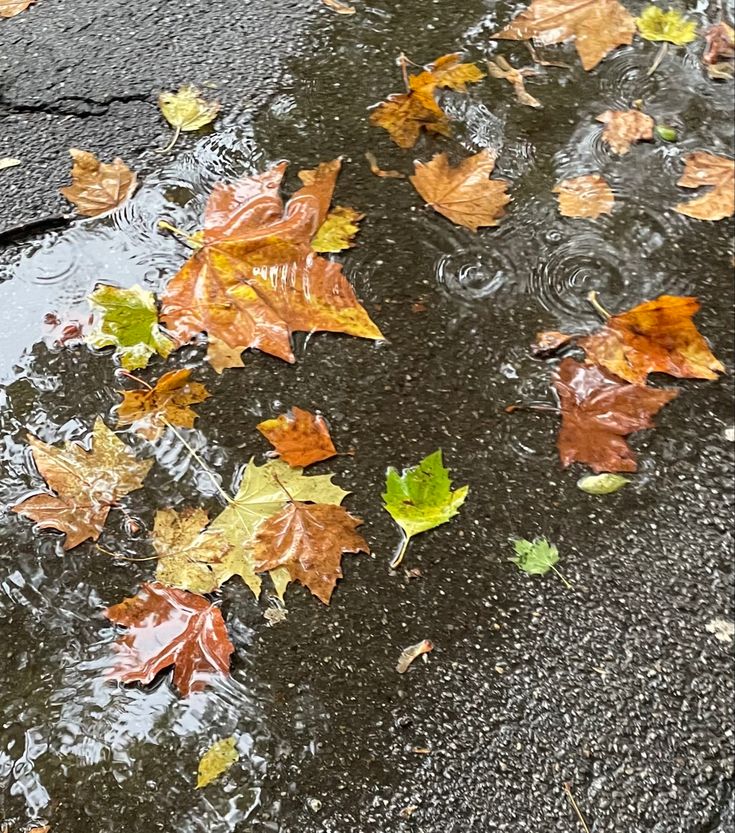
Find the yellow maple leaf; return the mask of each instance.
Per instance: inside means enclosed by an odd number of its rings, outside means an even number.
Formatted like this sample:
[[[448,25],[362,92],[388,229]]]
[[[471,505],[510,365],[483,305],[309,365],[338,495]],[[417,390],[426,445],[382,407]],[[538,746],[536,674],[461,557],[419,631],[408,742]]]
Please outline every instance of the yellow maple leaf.
[[[159,106],[164,117],[175,129],[174,136],[163,152],[170,150],[176,142],[181,132],[188,132],[197,130],[213,121],[219,113],[221,106],[218,102],[207,102],[200,94],[199,90],[194,85],[183,85],[176,93],[168,92],[161,93],[159,97]]]

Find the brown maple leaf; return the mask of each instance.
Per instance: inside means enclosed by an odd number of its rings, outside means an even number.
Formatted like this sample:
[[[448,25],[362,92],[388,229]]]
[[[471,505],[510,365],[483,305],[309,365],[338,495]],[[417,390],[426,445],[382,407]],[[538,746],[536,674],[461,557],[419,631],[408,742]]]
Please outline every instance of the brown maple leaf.
[[[118,426],[133,425],[136,433],[148,440],[153,441],[160,437],[167,423],[186,428],[193,428],[197,415],[190,406],[204,401],[211,396],[203,384],[190,380],[191,372],[188,368],[168,372],[161,377],[154,386],[142,390],[126,391],[117,391],[124,397],[117,409]]]
[[[13,511],[28,517],[44,528],[51,528],[66,533],[64,549],[69,550],[88,539],[98,539],[110,510],[120,498],[141,487],[153,461],[138,461],[130,449],[109,430],[101,419],[97,418],[93,430],[90,451],[75,443],[67,442],[62,449],[53,447],[30,435],[28,439],[36,466],[48,485],[56,494],[45,493],[32,496],[15,505]]]
[[[341,558],[345,552],[369,552],[369,548],[363,537],[354,530],[363,522],[352,516],[340,506],[329,504],[315,504],[292,501],[282,511],[268,519],[259,529],[255,539],[254,557],[256,574],[285,567],[292,581],[297,581],[304,585],[325,604],[329,604],[337,580],[342,577]]]
[[[608,110],[598,116],[596,120],[606,125],[602,134],[603,141],[608,144],[615,153],[623,155],[629,151],[632,144],[642,141],[649,141],[653,139],[654,120],[649,116],[639,110],[632,109],[625,111]]]
[[[304,183],[284,207],[278,191],[287,163],[282,163],[260,175],[245,178],[232,185],[216,185],[206,206],[201,246],[167,285],[162,298],[162,320],[180,344],[205,331],[213,340],[212,358],[218,369],[242,364],[238,355],[247,348],[255,348],[293,363],[291,332],[333,331],[371,339],[382,339],[382,334],[360,305],[339,264],[313,253],[309,244],[326,217],[340,163],[336,160],[300,174]]]
[[[614,203],[614,195],[606,180],[598,174],[590,174],[562,181],[553,189],[553,193],[558,195],[560,213],[564,216],[573,218],[596,219],[603,214],[611,214]]]
[[[600,368],[581,364],[571,358],[564,358],[554,375],[553,383],[560,400],[562,421],[557,441],[562,466],[567,467],[576,461],[588,465],[596,472],[637,471],[637,466],[634,453],[624,439],[629,434],[647,428],[655,427],[651,418],[666,404],[678,395],[678,389],[657,389],[629,384]]]
[[[540,101],[530,94],[525,87],[525,78],[536,76],[537,72],[529,68],[516,69],[502,56],[498,56],[494,61],[488,60],[487,63],[490,76],[497,79],[506,80],[514,89],[516,96],[520,103],[535,108],[542,108],[543,106]]]
[[[685,167],[683,175],[677,183],[680,187],[697,188],[704,186],[712,186],[710,190],[701,196],[687,202],[676,204],[675,211],[696,219],[714,221],[733,216],[735,212],[735,162],[725,157],[699,151],[688,154],[685,158]]]
[[[183,696],[203,689],[212,674],[229,675],[229,663],[233,648],[220,609],[204,598],[186,591],[155,583],[143,583],[137,594],[105,610],[106,617],[115,624],[128,628],[115,642],[115,661],[109,672],[110,676],[125,683],[133,682],[150,683],[158,673],[174,665],[173,683]]]
[[[496,226],[505,212],[503,207],[511,200],[506,191],[508,183],[503,180],[493,180],[489,178],[495,166],[495,157],[486,149],[473,156],[465,158],[455,167],[451,167],[445,153],[437,154],[429,163],[415,162],[415,173],[410,179],[420,196],[435,210],[457,224],[475,231],[482,226]]]
[[[590,360],[632,383],[644,386],[649,373],[662,372],[681,378],[715,379],[725,368],[714,356],[691,319],[701,306],[695,297],[662,296],[645,302],[622,314],[611,316],[600,330],[578,340],[579,346],[583,348]]]
[[[294,406],[290,412],[273,419],[266,420],[258,424],[257,428],[273,446],[282,459],[289,465],[295,467],[305,467],[313,463],[331,458],[338,454],[332,442],[327,424],[323,417]]]
[[[36,0],[0,0],[0,18],[11,18],[19,14],[28,8]]]
[[[611,51],[617,46],[631,44],[636,30],[635,20],[617,0],[533,0],[530,6],[501,31],[491,36],[498,39],[519,40],[535,39],[540,45],[556,44],[574,39],[576,48],[585,70],[591,70]]]
[[[735,58],[735,33],[732,27],[722,21],[718,23],[714,24],[707,29],[705,33],[706,48],[703,57],[703,61],[705,65],[712,66],[724,61],[729,61]]]
[[[118,207],[132,195],[137,183],[137,176],[118,157],[111,163],[102,163],[91,153],[73,148],[69,151],[73,160],[72,175],[72,185],[60,189],[62,195],[75,205],[81,215],[90,217],[97,216]]]

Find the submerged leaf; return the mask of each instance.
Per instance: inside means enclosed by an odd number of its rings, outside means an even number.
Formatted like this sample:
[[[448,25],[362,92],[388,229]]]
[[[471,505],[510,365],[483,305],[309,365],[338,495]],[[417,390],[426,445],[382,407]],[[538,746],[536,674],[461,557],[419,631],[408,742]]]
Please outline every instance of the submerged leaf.
[[[617,154],[624,155],[629,151],[632,144],[642,141],[650,141],[653,137],[654,120],[649,116],[639,110],[632,109],[625,111],[608,110],[598,116],[596,120],[606,125],[602,134],[603,141]]]
[[[735,212],[735,162],[725,157],[705,152],[692,152],[685,157],[685,171],[676,185],[687,188],[698,188],[704,186],[711,186],[711,190],[696,198],[687,202],[676,204],[675,211],[696,219],[714,221],[733,216]]]
[[[498,56],[494,61],[490,60],[487,61],[488,69],[489,73],[493,78],[505,80],[513,87],[517,98],[521,104],[535,108],[542,108],[543,104],[525,90],[525,78],[534,76],[538,74],[536,71],[526,68],[519,70],[515,68],[502,56]]]
[[[564,216],[575,218],[595,220],[603,214],[611,214],[614,204],[614,195],[606,180],[600,174],[590,174],[562,181],[552,191],[558,195],[560,213]]]
[[[138,461],[131,450],[98,417],[93,427],[91,447],[89,451],[76,443],[67,442],[62,449],[51,446],[30,435],[28,439],[38,471],[55,494],[41,494],[29,497],[14,506],[13,511],[28,517],[44,528],[51,528],[66,533],[64,549],[69,550],[88,539],[98,540],[110,510],[123,496],[142,487],[143,481],[152,465],[152,461]]]
[[[363,219],[365,215],[349,207],[336,206],[328,215],[318,230],[311,243],[312,251],[323,253],[335,253],[354,246],[354,239],[359,231],[358,223]]]
[[[199,761],[196,788],[200,790],[217,779],[229,769],[239,758],[236,739],[234,736],[216,742],[206,751]]]
[[[174,348],[174,342],[159,328],[158,315],[154,294],[136,285],[128,289],[105,285],[97,287],[88,299],[96,313],[93,331],[85,338],[87,344],[96,349],[115,347],[115,354],[125,370],[133,370],[146,367],[151,357],[156,353],[166,358]]]
[[[72,185],[60,189],[61,194],[70,202],[74,204],[81,215],[92,217],[97,216],[118,207],[128,199],[134,191],[137,183],[137,176],[118,157],[111,163],[102,163],[91,153],[73,148],[69,152],[73,159],[72,176]]]
[[[605,495],[615,493],[631,481],[620,475],[609,473],[603,473],[601,474],[584,476],[577,481],[577,487],[581,490],[589,494],[596,495]]]
[[[558,550],[556,546],[550,543],[545,537],[535,538],[532,542],[526,539],[514,539],[513,544],[516,555],[510,559],[524,572],[530,575],[543,575],[552,570],[559,560]]]
[[[488,150],[483,150],[473,156],[465,158],[455,167],[451,167],[445,153],[437,154],[429,163],[415,162],[415,175],[409,178],[420,196],[435,210],[455,223],[475,231],[482,226],[497,226],[505,212],[503,207],[511,200],[506,191],[508,183],[504,180],[490,180],[490,175],[494,169],[495,159]]]
[[[640,36],[649,41],[660,42],[667,42],[677,45],[682,45],[692,42],[696,37],[697,26],[696,22],[687,20],[681,13],[673,9],[666,11],[653,5],[647,7],[636,21]]]
[[[283,414],[274,419],[266,420],[258,424],[257,428],[274,447],[283,460],[291,466],[305,467],[313,463],[328,459],[337,454],[331,439],[326,421],[321,415],[316,415],[295,406],[288,414]]]
[[[154,582],[143,584],[137,594],[105,610],[106,617],[114,623],[128,628],[114,643],[115,658],[108,675],[124,683],[137,682],[147,684],[153,681],[157,674],[173,665],[173,684],[183,696],[203,689],[213,674],[229,675],[230,656],[234,650],[219,608],[200,596]]]

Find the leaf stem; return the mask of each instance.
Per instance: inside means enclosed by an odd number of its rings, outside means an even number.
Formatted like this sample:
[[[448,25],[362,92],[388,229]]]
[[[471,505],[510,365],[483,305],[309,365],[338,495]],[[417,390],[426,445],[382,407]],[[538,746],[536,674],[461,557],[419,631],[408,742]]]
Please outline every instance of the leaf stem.
[[[410,540],[410,536],[405,535],[400,547],[396,555],[390,563],[390,569],[395,570],[402,562],[404,558]]]
[[[401,52],[398,59],[398,63],[401,69],[403,79],[405,87],[407,92],[410,93],[411,90],[409,81],[407,68],[408,60],[405,54]]]
[[[663,42],[650,68],[647,73],[648,78],[649,77],[654,74],[660,65],[667,53],[668,49],[668,42]]]
[[[186,244],[195,249],[201,248],[202,244],[198,242],[187,232],[171,224],[164,220],[159,220],[157,224],[159,229],[170,232],[181,239]]]
[[[557,414],[561,413],[560,409],[551,405],[517,402],[519,403],[513,403],[505,407],[504,411],[510,414],[519,411],[523,411],[549,413]]]
[[[564,790],[581,825],[584,833],[590,833],[590,830],[584,817],[572,793],[570,784],[565,782],[563,786]]]
[[[223,490],[215,476],[203,459],[199,455],[183,436],[169,421],[162,417],[161,420],[174,434],[184,446],[198,464],[209,477],[222,498],[229,504],[234,504],[234,499]]]
[[[552,570],[568,589],[573,590],[574,586],[570,583],[564,575],[552,565],[551,568]]]
[[[138,383],[149,391],[151,391],[154,389],[149,383],[137,376],[124,369],[119,369],[119,374],[128,378]]]
[[[601,304],[598,299],[598,294],[595,290],[588,292],[587,299],[588,301],[599,315],[605,320],[611,319],[612,315]]]
[[[181,131],[181,126],[176,126],[174,133],[171,140],[167,146],[157,152],[162,154],[168,152],[173,149],[180,135]]]
[[[98,544],[94,545],[98,551],[113,558],[131,562],[145,562],[153,560],[159,560],[159,556],[139,557],[130,557],[119,554],[106,549]]]

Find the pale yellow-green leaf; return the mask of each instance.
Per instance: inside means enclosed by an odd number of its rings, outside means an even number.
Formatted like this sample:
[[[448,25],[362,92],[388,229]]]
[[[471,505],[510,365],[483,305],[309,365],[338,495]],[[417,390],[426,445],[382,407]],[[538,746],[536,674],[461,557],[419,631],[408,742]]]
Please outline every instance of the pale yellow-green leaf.
[[[8,169],[14,167],[21,165],[21,160],[13,158],[5,157],[7,158],[0,158],[0,170]]]
[[[600,473],[602,474],[584,476],[577,481],[577,487],[581,490],[589,494],[596,495],[605,495],[614,493],[630,482],[630,480],[618,474],[612,473]]]
[[[199,761],[196,789],[203,788],[218,778],[232,766],[239,758],[235,737],[229,737],[213,744],[202,757]]]
[[[159,97],[159,104],[161,111],[165,118],[173,127],[185,132],[197,130],[213,121],[219,112],[221,105],[217,102],[208,102],[202,98],[198,89],[192,85],[183,85],[176,93],[168,92],[161,93]]]
[[[354,246],[354,238],[359,230],[358,222],[365,216],[351,207],[336,206],[327,216],[312,241],[311,247],[314,251],[322,253],[332,253],[341,251]]]
[[[687,19],[679,12],[673,9],[667,11],[655,6],[648,6],[636,20],[641,37],[650,41],[663,41],[678,45],[682,45],[692,42],[696,37],[697,26],[696,22]]]
[[[276,593],[279,599],[283,602],[285,593],[291,580],[290,574],[287,568],[283,567],[280,567],[273,570],[270,570],[268,574],[272,581]]]

